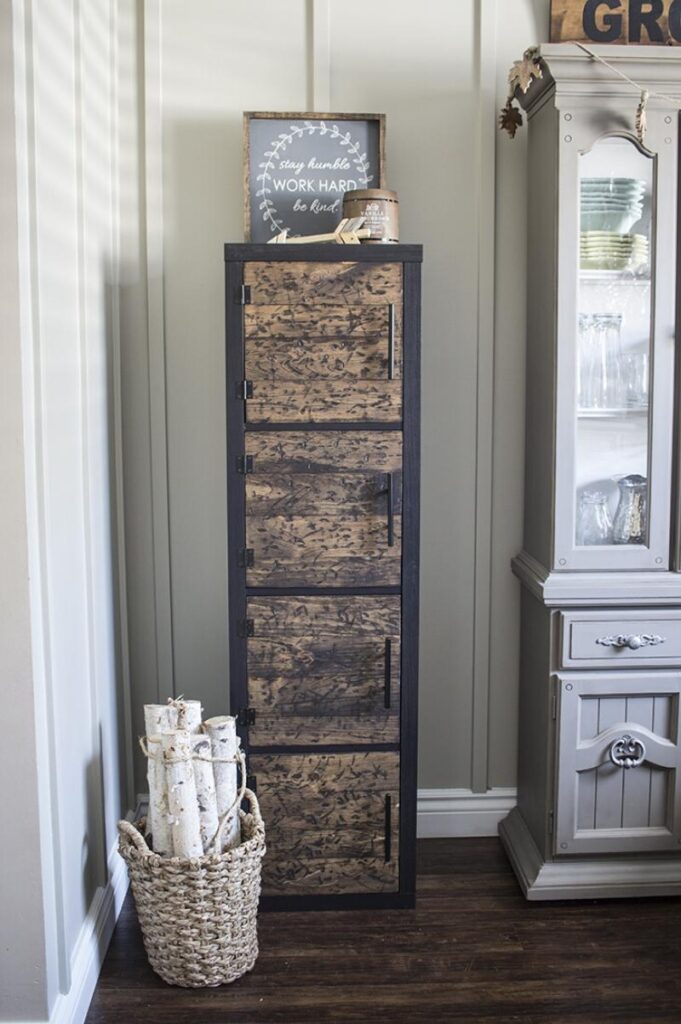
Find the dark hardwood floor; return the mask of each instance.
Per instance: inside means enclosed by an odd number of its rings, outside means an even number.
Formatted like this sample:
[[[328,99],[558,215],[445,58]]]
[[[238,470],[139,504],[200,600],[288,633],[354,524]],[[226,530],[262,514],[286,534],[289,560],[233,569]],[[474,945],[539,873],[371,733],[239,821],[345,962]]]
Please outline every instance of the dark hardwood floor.
[[[681,899],[601,901],[531,904],[524,902],[497,839],[419,841],[418,902],[415,911],[388,911],[260,915],[260,957],[252,974],[220,989],[188,990],[167,986],[148,967],[130,895],[119,921],[87,1019],[87,1024],[220,1024],[331,1022],[367,1024],[458,1021],[473,1024],[532,1022],[539,1024],[652,1024],[681,1021]]]

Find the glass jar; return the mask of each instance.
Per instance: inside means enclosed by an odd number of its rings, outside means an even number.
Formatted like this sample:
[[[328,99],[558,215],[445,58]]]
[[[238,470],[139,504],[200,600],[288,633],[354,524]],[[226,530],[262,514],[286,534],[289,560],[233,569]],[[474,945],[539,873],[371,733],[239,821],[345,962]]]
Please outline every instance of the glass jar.
[[[647,540],[647,479],[639,474],[633,474],[621,478],[618,482],[620,495],[613,528],[613,544],[645,544]]]
[[[580,496],[577,518],[576,541],[579,546],[607,545],[612,543],[613,525],[608,506],[608,496],[599,491],[593,491],[585,490]]]
[[[620,314],[579,314],[579,407],[584,410],[598,410],[603,412],[621,408],[624,403],[624,392],[622,374],[621,329],[623,319]]]

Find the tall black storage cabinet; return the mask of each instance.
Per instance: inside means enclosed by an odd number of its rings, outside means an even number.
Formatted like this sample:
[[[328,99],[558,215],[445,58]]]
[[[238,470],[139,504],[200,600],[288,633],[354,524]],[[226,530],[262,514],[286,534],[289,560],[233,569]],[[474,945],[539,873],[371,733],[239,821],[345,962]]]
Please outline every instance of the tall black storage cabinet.
[[[251,775],[266,821],[268,853],[263,863],[263,907],[271,908],[409,907],[414,903],[415,874],[419,520],[420,246],[251,245],[226,245],[230,684],[232,709],[239,717]]]

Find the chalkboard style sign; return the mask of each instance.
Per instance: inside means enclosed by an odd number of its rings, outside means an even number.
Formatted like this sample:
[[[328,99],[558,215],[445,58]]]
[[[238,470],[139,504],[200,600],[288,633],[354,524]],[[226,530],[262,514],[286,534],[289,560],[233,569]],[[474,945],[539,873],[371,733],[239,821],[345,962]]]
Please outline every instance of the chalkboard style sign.
[[[384,187],[385,181],[385,115],[370,114],[269,113],[248,112],[244,114],[244,228],[246,241],[264,242],[288,228],[291,236],[332,232],[341,218],[343,194],[349,190]]]
[[[681,0],[602,0],[552,0],[550,42],[574,41],[585,42],[654,45],[681,45]]]

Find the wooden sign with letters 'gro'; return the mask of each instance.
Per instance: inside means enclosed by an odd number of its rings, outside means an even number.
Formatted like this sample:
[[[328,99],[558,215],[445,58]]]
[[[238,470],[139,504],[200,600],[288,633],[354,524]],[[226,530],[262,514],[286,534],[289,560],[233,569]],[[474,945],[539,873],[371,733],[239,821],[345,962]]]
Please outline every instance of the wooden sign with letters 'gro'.
[[[681,0],[552,0],[550,42],[578,41],[582,42],[655,45],[681,45]]]

